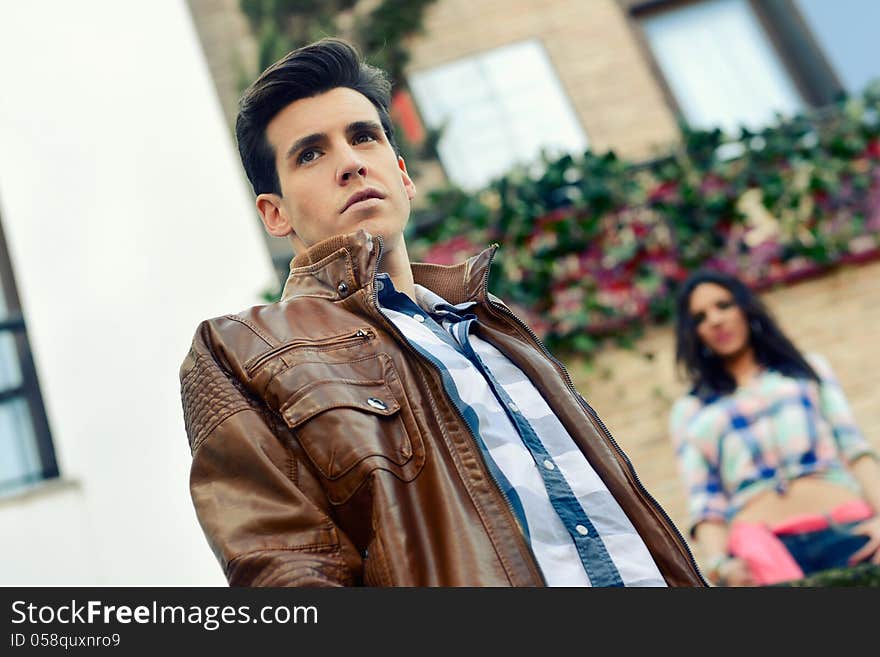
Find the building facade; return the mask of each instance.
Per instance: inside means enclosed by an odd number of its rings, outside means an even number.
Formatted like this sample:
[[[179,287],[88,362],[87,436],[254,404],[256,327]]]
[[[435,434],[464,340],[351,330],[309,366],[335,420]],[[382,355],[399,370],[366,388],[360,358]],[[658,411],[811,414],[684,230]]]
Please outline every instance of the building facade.
[[[743,127],[755,130],[782,115],[823,107],[844,93],[857,93],[880,74],[875,28],[880,22],[880,4],[851,0],[570,0],[438,0],[425,11],[422,32],[409,39],[405,85],[422,124],[445,129],[438,147],[441,162],[423,167],[416,181],[423,199],[429,189],[452,182],[476,190],[517,162],[533,162],[542,151],[614,150],[620,157],[639,162],[663,153],[680,139],[680,121],[697,128],[719,127],[734,135]],[[682,527],[685,503],[666,426],[671,401],[686,387],[674,374],[672,330],[663,327],[650,330],[635,350],[605,349],[591,368],[570,362],[577,384],[633,460],[646,485]],[[769,293],[765,299],[801,348],[824,353],[835,368],[867,437],[880,449],[880,424],[875,395],[880,364],[869,346],[880,298],[877,264],[843,269],[824,277]],[[188,0],[230,122],[235,119],[236,71],[254,62],[255,37],[241,26],[246,25],[237,0]],[[274,239],[275,260],[280,269],[289,257],[289,246]]]
[[[181,409],[178,372],[199,321],[257,303],[274,276],[224,116],[185,2],[127,3],[99,0],[83,4],[40,1],[0,5],[0,220],[2,224],[0,332],[0,581],[5,585],[223,585],[224,578],[199,527],[188,493],[190,455]]]

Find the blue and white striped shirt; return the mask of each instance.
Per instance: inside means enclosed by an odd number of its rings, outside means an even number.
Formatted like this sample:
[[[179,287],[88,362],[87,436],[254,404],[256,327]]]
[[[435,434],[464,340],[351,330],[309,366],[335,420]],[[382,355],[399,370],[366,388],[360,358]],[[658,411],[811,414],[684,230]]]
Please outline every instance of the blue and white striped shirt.
[[[423,286],[415,285],[418,306],[406,295],[395,290],[388,274],[377,276],[381,311],[395,324],[412,346],[438,369],[449,396],[469,426],[484,457],[488,469],[507,498],[549,586],[667,586],[637,530],[527,376],[497,349],[477,336],[478,324],[475,315],[466,312],[476,302],[469,302],[453,306]]]

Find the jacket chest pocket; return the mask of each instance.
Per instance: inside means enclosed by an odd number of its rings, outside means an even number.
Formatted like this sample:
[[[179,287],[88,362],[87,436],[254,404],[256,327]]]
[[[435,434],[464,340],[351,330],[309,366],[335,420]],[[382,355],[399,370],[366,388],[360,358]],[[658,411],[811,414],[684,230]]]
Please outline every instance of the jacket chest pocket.
[[[416,421],[395,368],[387,354],[381,353],[347,362],[299,362],[277,376],[277,384],[283,389],[294,391],[280,405],[279,412],[322,477],[328,497],[333,504],[341,504],[348,500],[375,470],[385,470],[403,481],[412,481],[425,463],[425,450]]]

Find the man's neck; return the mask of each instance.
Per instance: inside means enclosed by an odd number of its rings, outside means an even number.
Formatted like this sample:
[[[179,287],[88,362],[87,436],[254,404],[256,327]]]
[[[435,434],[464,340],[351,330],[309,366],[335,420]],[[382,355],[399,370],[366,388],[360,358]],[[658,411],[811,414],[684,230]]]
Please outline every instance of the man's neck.
[[[412,300],[416,302],[413,274],[405,242],[401,237],[397,243],[384,253],[378,270],[389,275],[396,290],[405,294]]]

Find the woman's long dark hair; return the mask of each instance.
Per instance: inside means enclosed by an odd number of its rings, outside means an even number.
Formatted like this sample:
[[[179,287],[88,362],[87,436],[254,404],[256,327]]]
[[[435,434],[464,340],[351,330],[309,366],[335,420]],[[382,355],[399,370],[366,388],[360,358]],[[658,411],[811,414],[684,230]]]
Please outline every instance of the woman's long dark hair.
[[[676,362],[686,373],[693,384],[692,393],[704,399],[733,392],[736,387],[735,379],[726,371],[722,359],[703,348],[689,309],[690,297],[695,288],[702,283],[713,283],[723,287],[732,293],[736,305],[744,312],[749,329],[749,339],[758,363],[794,378],[810,378],[819,383],[819,377],[800,352],[779,327],[768,310],[756,295],[741,281],[733,276],[713,270],[698,270],[690,275],[682,285],[677,295]]]

